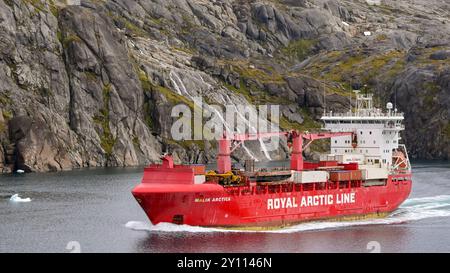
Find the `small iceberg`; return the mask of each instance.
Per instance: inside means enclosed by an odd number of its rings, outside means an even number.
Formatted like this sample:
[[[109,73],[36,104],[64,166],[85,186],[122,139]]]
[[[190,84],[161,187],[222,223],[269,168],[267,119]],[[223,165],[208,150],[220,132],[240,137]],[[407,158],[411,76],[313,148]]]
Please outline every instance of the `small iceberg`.
[[[31,202],[31,199],[29,198],[22,198],[18,195],[20,194],[13,194],[15,195],[11,196],[10,201],[17,202]]]

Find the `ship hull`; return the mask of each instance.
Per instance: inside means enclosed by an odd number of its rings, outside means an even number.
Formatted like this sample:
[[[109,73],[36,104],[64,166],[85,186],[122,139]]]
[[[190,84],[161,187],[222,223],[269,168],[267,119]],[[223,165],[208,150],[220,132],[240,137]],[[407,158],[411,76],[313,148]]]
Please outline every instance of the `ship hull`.
[[[133,190],[133,194],[153,224],[164,222],[209,227],[280,227],[308,221],[328,219],[340,220],[357,219],[368,216],[384,216],[398,208],[407,198],[411,191],[411,175],[390,175],[384,185],[366,187],[361,183],[357,186],[332,184],[311,189],[305,189],[300,185],[264,187],[254,186],[226,188],[216,184],[203,184],[197,185],[142,183]]]

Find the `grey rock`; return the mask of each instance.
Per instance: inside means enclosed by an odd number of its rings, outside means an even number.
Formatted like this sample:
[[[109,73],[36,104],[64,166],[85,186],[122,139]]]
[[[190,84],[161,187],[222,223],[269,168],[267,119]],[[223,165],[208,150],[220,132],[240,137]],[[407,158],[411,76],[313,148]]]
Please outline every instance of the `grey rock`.
[[[300,113],[299,114],[299,109],[297,105],[296,104],[292,104],[292,105],[283,106],[281,109],[281,111],[282,115],[292,122],[296,122],[300,124],[302,124],[304,120],[304,119]]]
[[[435,52],[430,55],[429,58],[433,60],[445,60],[449,58],[450,58],[450,51],[448,50],[442,50]]]
[[[254,39],[258,39],[259,37],[259,31],[255,25],[250,21],[247,24],[246,30],[246,34],[251,38]]]
[[[311,108],[322,108],[324,105],[324,101],[323,94],[320,93],[315,90],[307,89],[305,93],[305,105]]]
[[[409,67],[406,71],[396,78],[391,95],[391,101],[397,101],[397,107],[404,112],[406,118],[405,123],[408,129],[404,136],[407,140],[410,147],[410,156],[413,158],[422,158],[431,159],[436,157],[443,158],[447,158],[450,154],[448,143],[448,138],[445,133],[445,129],[449,121],[448,111],[444,110],[450,106],[450,102],[447,95],[450,79],[450,71],[447,69],[437,75],[431,68],[423,68]],[[430,131],[434,133],[426,133]]]
[[[324,8],[328,10],[335,16],[340,18],[344,21],[349,22],[354,22],[355,20],[352,15],[347,8],[339,4],[340,1],[332,0],[330,0],[324,3]]]

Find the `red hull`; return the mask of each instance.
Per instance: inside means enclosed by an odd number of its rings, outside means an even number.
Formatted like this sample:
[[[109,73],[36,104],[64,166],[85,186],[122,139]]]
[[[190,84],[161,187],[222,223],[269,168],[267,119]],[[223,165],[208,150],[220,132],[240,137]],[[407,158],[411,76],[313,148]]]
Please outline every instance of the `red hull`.
[[[164,222],[183,224],[195,226],[225,227],[283,226],[305,221],[352,216],[359,216],[371,214],[383,214],[395,210],[410,194],[412,183],[410,174],[390,175],[385,185],[365,187],[361,185],[361,180],[355,184],[341,185],[331,182],[315,185],[314,187],[322,186],[323,188],[304,189],[302,185],[291,184],[282,186],[261,187],[257,186],[233,187],[225,188],[216,184],[190,184],[142,183],[133,189],[133,194],[142,207],[153,224]]]

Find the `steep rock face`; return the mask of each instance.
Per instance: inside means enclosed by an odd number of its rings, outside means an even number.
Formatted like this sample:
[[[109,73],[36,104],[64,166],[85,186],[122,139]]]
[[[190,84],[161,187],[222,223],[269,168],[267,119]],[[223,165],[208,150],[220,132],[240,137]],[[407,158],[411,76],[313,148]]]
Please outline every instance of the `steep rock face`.
[[[282,129],[310,130],[319,128],[318,119],[325,109],[336,112],[347,111],[351,106],[351,88],[374,92],[381,104],[394,100],[399,110],[405,112],[407,130],[403,136],[413,157],[428,158],[448,158],[450,133],[448,108],[450,23],[445,11],[449,8],[448,4],[438,0],[426,1],[417,0],[385,1],[380,5],[368,4],[364,1],[306,0],[299,1],[239,0],[210,1],[200,0],[137,0],[81,1],[81,6],[67,6],[64,1],[43,1],[0,0],[0,170],[7,172],[20,168],[29,171],[50,171],[93,166],[125,166],[146,164],[157,160],[162,152],[171,151],[177,160],[188,162],[210,162],[214,160],[215,143],[201,140],[183,142],[173,141],[171,108],[181,103],[192,109],[198,104],[192,100],[201,96],[204,104],[221,105],[248,105],[271,104],[280,105]],[[253,158],[261,160],[286,158],[287,149],[283,144],[279,151],[265,152],[265,145],[256,141],[248,143],[236,151],[236,159]]]
[[[35,13],[34,8],[21,1],[10,2],[7,6],[4,1],[0,2],[2,37],[0,64],[0,87],[2,99],[4,105],[2,114],[7,119],[10,126],[4,133],[9,132],[9,141],[4,141],[4,148],[10,149],[9,144],[12,144],[13,153],[17,158],[15,162],[5,162],[20,168],[31,170],[67,169],[76,164],[76,157],[70,154],[69,145],[74,141],[74,136],[69,134],[67,129],[69,93],[63,59],[60,58],[62,49],[56,35],[58,26],[57,19],[50,14]]]
[[[42,171],[68,169],[76,167],[115,165],[119,166],[143,164],[157,159],[160,151],[160,145],[142,120],[143,93],[137,76],[133,72],[124,43],[108,17],[102,17],[89,9],[80,7],[71,7],[62,11],[59,17],[61,28],[58,27],[58,20],[49,12],[40,11],[35,7],[20,1],[13,1],[10,7],[1,1],[3,37],[5,42],[2,51],[0,70],[2,97],[7,103],[5,110],[11,116],[9,122],[9,141],[15,145],[16,159],[12,162],[6,162],[17,168],[33,171]]]
[[[411,155],[414,158],[423,158],[428,159],[439,158],[448,159],[450,156],[450,102],[448,94],[450,90],[450,70],[448,69],[437,73],[431,68],[424,68],[410,67],[401,76],[397,78],[393,86],[393,92],[392,96],[398,103],[399,108],[405,109],[405,115],[414,118],[407,118],[405,124],[408,129],[405,133],[406,144],[416,148],[412,150]]]
[[[70,128],[80,136],[90,136],[85,141],[92,147],[101,147],[104,151],[108,165],[138,165],[157,158],[159,147],[158,143],[143,121],[144,116],[143,112],[144,96],[139,80],[129,59],[123,36],[116,31],[110,18],[82,7],[74,7],[63,10],[60,15],[60,28],[63,35],[62,39],[66,41],[65,56],[66,67],[69,74],[69,83],[71,96],[70,107]]]

